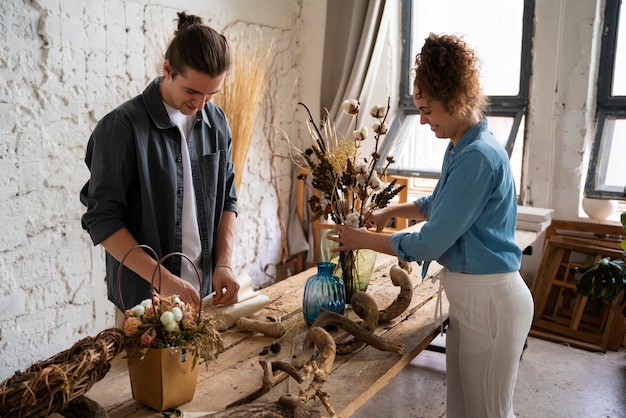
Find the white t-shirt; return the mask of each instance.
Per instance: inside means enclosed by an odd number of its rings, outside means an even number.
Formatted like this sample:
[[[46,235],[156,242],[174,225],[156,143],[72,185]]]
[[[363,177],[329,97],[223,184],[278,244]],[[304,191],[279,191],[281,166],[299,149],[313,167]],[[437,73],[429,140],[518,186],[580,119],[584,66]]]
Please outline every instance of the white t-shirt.
[[[182,231],[183,238],[182,245],[182,253],[191,259],[197,267],[200,274],[200,281],[203,276],[200,264],[202,252],[197,216],[197,209],[187,140],[191,131],[195,119],[195,115],[186,115],[163,102],[172,122],[178,126],[182,136],[181,147],[184,185],[183,196]],[[193,267],[189,261],[183,258],[181,261],[181,278],[189,282],[199,291],[200,287],[199,280]]]

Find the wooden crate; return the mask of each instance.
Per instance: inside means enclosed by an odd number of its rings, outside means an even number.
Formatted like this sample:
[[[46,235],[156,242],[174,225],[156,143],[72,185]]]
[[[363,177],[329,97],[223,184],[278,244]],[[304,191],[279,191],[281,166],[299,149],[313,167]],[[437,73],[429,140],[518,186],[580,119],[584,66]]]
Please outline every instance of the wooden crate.
[[[617,350],[624,340],[625,322],[618,299],[608,304],[579,295],[575,290],[580,277],[575,268],[582,268],[603,257],[619,257],[623,254],[619,246],[621,226],[602,225],[601,233],[594,232],[598,229],[594,224],[583,222],[567,222],[556,220],[547,232],[542,258],[537,275],[531,287],[535,304],[535,316],[532,326],[531,335],[595,351]]]

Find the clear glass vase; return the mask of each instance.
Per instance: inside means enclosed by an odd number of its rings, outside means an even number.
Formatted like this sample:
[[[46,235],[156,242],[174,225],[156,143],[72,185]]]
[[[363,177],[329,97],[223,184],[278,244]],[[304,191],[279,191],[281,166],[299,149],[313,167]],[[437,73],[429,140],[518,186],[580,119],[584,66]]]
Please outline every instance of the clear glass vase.
[[[343,315],[345,308],[345,295],[344,284],[342,280],[333,274],[335,267],[334,263],[324,262],[319,262],[317,265],[317,274],[307,279],[305,286],[303,300],[303,312],[305,320],[309,327],[319,315],[321,308]]]
[[[363,249],[359,250],[344,251],[337,253],[332,253],[331,250],[337,247],[338,243],[325,238],[330,235],[336,234],[334,230],[329,230],[323,236],[320,243],[320,251],[322,260],[336,265],[334,274],[343,280],[345,289],[345,300],[349,305],[352,295],[360,291],[366,291],[369,284],[376,260],[377,254],[375,251]]]

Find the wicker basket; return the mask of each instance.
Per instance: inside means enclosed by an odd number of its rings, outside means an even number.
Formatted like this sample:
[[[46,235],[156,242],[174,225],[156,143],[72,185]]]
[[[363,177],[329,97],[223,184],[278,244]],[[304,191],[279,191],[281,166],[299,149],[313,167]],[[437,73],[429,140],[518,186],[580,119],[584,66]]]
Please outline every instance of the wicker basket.
[[[125,339],[122,329],[112,328],[101,332],[95,337],[87,337],[75,343],[71,349],[62,352],[46,360],[34,364],[22,372],[17,372],[10,378],[0,384],[0,416],[5,418],[12,417],[45,417],[55,412],[63,411],[72,400],[86,393],[92,385],[104,377],[110,368],[110,361],[125,349]]]

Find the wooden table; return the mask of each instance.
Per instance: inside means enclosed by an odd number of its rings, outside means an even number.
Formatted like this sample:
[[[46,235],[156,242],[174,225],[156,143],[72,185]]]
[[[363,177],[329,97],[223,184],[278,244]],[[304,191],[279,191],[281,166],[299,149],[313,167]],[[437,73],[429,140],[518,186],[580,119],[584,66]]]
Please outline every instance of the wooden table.
[[[261,386],[263,371],[258,360],[287,360],[302,349],[302,340],[308,329],[304,322],[301,309],[304,285],[307,278],[315,274],[315,267],[260,290],[273,301],[254,317],[260,318],[275,317],[294,324],[292,331],[286,334],[281,341],[282,351],[277,354],[260,354],[264,349],[277,339],[239,331],[234,326],[222,334],[227,348],[215,362],[208,365],[201,364],[194,400],[179,407],[182,412],[206,412],[223,410],[227,405],[252,393]],[[384,352],[368,346],[347,355],[337,355],[332,371],[324,385],[324,390],[331,395],[330,400],[339,417],[349,417],[389,382],[422,351],[427,347],[440,331],[440,319],[435,320],[436,298],[439,285],[428,279],[422,282],[420,267],[412,263],[413,270],[411,274],[414,290],[411,305],[402,315],[388,324],[379,325],[375,333],[389,340],[404,344],[404,354]],[[86,395],[100,404],[112,418],[127,417],[162,417],[159,413],[141,405],[133,400],[125,358],[119,356],[112,361],[112,368],[102,380],[96,383]],[[379,254],[376,267],[367,291],[377,302],[381,310],[386,307],[397,297],[399,289],[392,285],[389,276],[389,269],[397,261],[395,257]],[[286,379],[257,401],[274,402],[284,393],[298,394],[299,385],[293,379]],[[518,231],[518,241],[523,248],[535,241],[536,232]],[[441,270],[441,266],[431,262],[428,275],[437,275]],[[447,320],[448,304],[444,294],[442,298],[443,306],[443,320]],[[326,411],[321,403],[310,404],[326,415]],[[345,311],[351,319],[359,320],[352,311]]]

